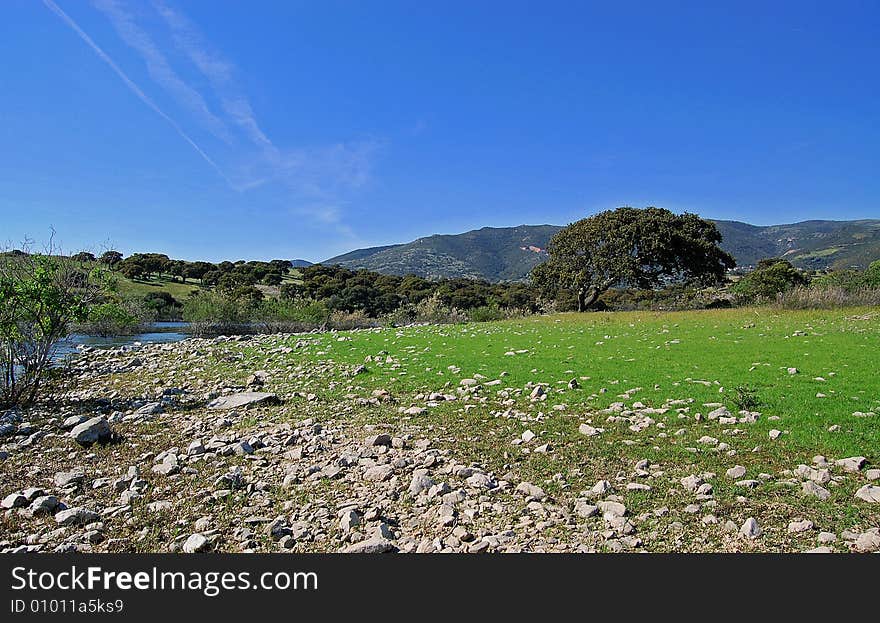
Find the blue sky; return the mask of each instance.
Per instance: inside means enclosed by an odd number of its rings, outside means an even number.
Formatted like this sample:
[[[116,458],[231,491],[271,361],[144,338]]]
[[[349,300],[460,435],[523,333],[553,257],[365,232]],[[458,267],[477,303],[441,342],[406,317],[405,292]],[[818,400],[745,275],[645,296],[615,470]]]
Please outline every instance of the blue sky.
[[[124,252],[155,251],[190,260],[301,258],[317,261],[358,247],[402,242],[433,233],[456,233],[479,227],[568,222],[618,205],[656,205],[709,217],[769,224],[817,218],[880,218],[880,81],[875,77],[880,60],[880,4],[873,2],[653,2],[381,1],[5,0],[0,9],[0,241],[46,240],[51,226],[66,250],[116,248]]]

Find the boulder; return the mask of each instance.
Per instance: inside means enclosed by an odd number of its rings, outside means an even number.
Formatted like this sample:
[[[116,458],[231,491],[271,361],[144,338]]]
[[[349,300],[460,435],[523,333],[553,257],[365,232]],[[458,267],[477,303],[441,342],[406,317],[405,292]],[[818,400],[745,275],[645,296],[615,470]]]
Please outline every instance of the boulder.
[[[108,420],[103,416],[99,416],[88,420],[75,426],[70,433],[70,437],[83,446],[88,447],[95,443],[105,443],[111,440],[112,432]]]
[[[239,408],[249,408],[254,406],[273,405],[281,404],[276,394],[261,392],[243,392],[236,394],[216,398],[208,403],[207,408],[213,410],[229,410]]]

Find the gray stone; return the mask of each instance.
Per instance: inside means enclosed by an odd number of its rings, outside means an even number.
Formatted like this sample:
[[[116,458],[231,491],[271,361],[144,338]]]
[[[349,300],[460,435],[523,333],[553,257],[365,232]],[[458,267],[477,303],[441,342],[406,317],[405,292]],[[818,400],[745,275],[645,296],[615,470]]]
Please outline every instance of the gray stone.
[[[853,457],[848,457],[836,461],[835,465],[841,467],[848,472],[857,472],[861,470],[866,461],[865,457],[857,456]]]
[[[750,517],[743,524],[740,528],[739,533],[744,536],[750,539],[755,539],[761,536],[762,530],[758,523],[754,518]]]
[[[54,518],[57,523],[62,526],[85,525],[98,520],[100,516],[96,512],[80,507],[76,507],[61,511],[55,514]]]
[[[40,496],[45,495],[45,492],[42,488],[31,487],[24,490],[22,494],[27,498],[28,502],[32,502],[35,499]]]
[[[801,520],[793,521],[788,524],[788,531],[791,533],[799,533],[808,531],[813,529],[814,525],[812,521],[804,519],[805,520]]]
[[[546,498],[546,494],[542,488],[527,482],[522,482],[516,487],[516,491],[528,497],[534,498],[536,500],[541,501]]]
[[[695,475],[690,475],[680,480],[682,486],[688,491],[693,492],[703,483],[703,479],[699,476]]]
[[[163,406],[158,402],[153,402],[145,405],[138,409],[137,408],[136,414],[140,416],[145,416],[159,414],[163,412],[164,410]]]
[[[167,500],[158,500],[147,504],[147,510],[152,513],[159,513],[171,510],[173,506],[171,502]]]
[[[578,430],[580,434],[587,436],[597,436],[602,432],[601,429],[596,428],[586,423],[582,423]]]
[[[802,486],[802,490],[805,495],[816,497],[823,501],[829,499],[831,495],[830,491],[812,481],[805,481]]]
[[[241,393],[220,397],[213,400],[208,403],[207,408],[213,410],[229,410],[239,408],[250,408],[254,406],[273,405],[281,403],[276,394],[262,392],[244,392]]]
[[[419,495],[423,491],[431,488],[435,483],[427,474],[427,470],[416,470],[413,475],[409,488],[410,495],[415,496]]]
[[[873,552],[880,550],[880,530],[874,529],[860,534],[853,545],[855,551],[864,553]]]
[[[60,505],[60,503],[57,497],[50,495],[45,495],[36,498],[29,506],[29,510],[32,515],[51,514],[55,512]]]
[[[580,499],[575,502],[574,510],[577,515],[583,518],[589,518],[597,515],[599,511],[598,506],[592,505],[586,500]]]
[[[168,476],[178,473],[181,470],[178,462],[177,456],[172,454],[166,456],[162,463],[153,466],[152,471],[158,474]]]
[[[480,473],[475,473],[466,479],[467,484],[472,487],[477,489],[484,488],[490,489],[493,488],[493,481],[486,474]]]
[[[0,506],[5,509],[12,509],[27,506],[28,500],[26,496],[21,493],[17,492],[8,495],[0,502]]]
[[[723,417],[731,417],[731,412],[725,407],[720,407],[712,411],[707,414],[707,418],[711,420],[716,419]]]
[[[57,472],[54,477],[54,482],[57,487],[65,488],[71,485],[79,485],[84,481],[85,475],[83,471],[79,469],[72,469],[74,470],[63,472]]]
[[[389,465],[376,465],[367,469],[364,474],[364,479],[372,481],[384,481],[390,479],[393,473],[393,467]]]
[[[604,495],[612,490],[612,485],[606,480],[600,480],[592,487],[590,491],[594,494],[599,496]]]
[[[627,511],[625,505],[621,503],[612,501],[599,501],[597,505],[600,511],[605,515],[620,517],[626,516]]]
[[[726,475],[730,478],[735,480],[740,479],[745,476],[747,469],[743,466],[738,465],[731,468],[726,471]]]
[[[88,420],[88,417],[84,415],[75,415],[69,417],[65,419],[61,426],[62,429],[66,430],[71,429],[76,426]]]
[[[254,453],[254,450],[250,443],[246,441],[240,441],[232,445],[232,450],[235,455],[240,456],[250,455]]]
[[[110,440],[112,436],[112,432],[108,420],[103,416],[99,416],[88,420],[76,426],[71,430],[70,435],[77,443],[86,447],[96,443],[104,443]]]
[[[856,491],[855,496],[857,498],[870,503],[880,503],[880,486],[871,485],[865,485]]]
[[[339,527],[344,533],[348,533],[361,524],[361,515],[355,510],[347,510],[342,513],[339,522]]]
[[[341,550],[342,553],[350,553],[375,554],[393,552],[397,549],[392,541],[379,537],[373,537],[369,539],[355,543]]]
[[[182,547],[183,551],[190,554],[206,551],[210,546],[210,542],[205,536],[200,533],[194,533],[187,538]]]

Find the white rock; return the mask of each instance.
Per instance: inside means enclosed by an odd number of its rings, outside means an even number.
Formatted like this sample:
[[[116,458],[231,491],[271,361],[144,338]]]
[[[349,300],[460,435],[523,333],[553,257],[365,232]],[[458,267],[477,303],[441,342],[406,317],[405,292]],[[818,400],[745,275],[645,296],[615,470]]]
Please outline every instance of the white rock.
[[[578,430],[580,434],[587,436],[596,436],[602,433],[602,429],[596,428],[586,423],[582,423]]]
[[[89,446],[95,443],[103,443],[110,440],[112,433],[109,423],[106,417],[100,416],[88,420],[76,426],[71,431],[69,436],[82,446]]]
[[[28,500],[26,496],[21,493],[16,492],[8,495],[0,502],[0,506],[5,509],[10,509],[28,506]]]
[[[726,471],[726,475],[730,478],[735,480],[740,479],[745,475],[747,471],[745,467],[740,465],[736,465]]]
[[[75,507],[58,512],[54,517],[55,521],[62,526],[85,525],[93,522],[99,520],[99,515],[93,511],[80,507]]]
[[[341,550],[342,553],[357,553],[372,554],[392,552],[396,550],[394,543],[387,539],[375,536],[369,539],[355,543]]]
[[[857,498],[870,503],[880,503],[880,486],[871,485],[865,485],[856,491],[855,496]]]
[[[845,471],[854,473],[860,471],[864,465],[866,461],[865,457],[857,456],[853,457],[849,457],[838,460],[834,463],[838,466],[842,467]]]
[[[202,552],[208,549],[210,542],[205,536],[200,533],[194,533],[187,538],[183,545],[183,551],[190,554],[195,553]]]
[[[816,497],[823,501],[829,499],[831,495],[830,491],[812,481],[805,481],[802,486],[802,490],[805,495]]]
[[[799,533],[811,530],[813,529],[814,525],[812,521],[804,519],[805,520],[793,521],[788,524],[788,531],[791,533]]]
[[[753,517],[749,517],[740,528],[739,533],[744,536],[750,539],[755,539],[761,536],[762,530],[757,521]]]

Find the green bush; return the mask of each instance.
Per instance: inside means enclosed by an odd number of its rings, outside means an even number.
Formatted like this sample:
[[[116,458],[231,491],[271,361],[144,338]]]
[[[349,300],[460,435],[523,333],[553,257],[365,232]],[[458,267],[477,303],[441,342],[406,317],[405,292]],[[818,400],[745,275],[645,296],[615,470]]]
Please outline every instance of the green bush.
[[[760,261],[755,270],[745,276],[732,287],[732,290],[742,301],[775,300],[777,296],[799,286],[804,286],[809,283],[809,279],[789,262],[778,258]]]
[[[103,271],[97,268],[87,274],[77,262],[50,252],[43,254],[29,254],[25,252],[10,254],[0,254],[0,406],[30,403],[37,398],[43,381],[50,367],[55,344],[68,335],[73,323],[87,320],[94,305],[105,302],[106,283],[103,279]]]

